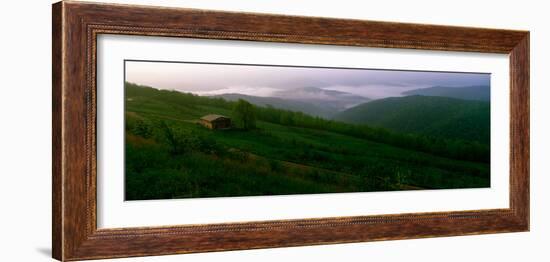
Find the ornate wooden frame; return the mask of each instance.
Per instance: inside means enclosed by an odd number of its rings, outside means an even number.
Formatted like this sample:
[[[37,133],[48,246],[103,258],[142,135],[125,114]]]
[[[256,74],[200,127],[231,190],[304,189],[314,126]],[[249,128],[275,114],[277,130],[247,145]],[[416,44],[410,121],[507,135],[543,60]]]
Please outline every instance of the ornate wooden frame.
[[[187,9],[89,3],[69,1],[53,4],[53,96],[53,240],[53,257],[62,261],[229,250],[399,239],[492,233],[529,231],[529,32],[491,29],[351,20],[210,11]],[[144,228],[100,229],[96,228],[96,42],[98,34],[118,34],[301,43],[354,46],[496,53],[510,54],[510,140],[510,207],[506,209],[448,212],[305,219],[261,222],[187,225]]]

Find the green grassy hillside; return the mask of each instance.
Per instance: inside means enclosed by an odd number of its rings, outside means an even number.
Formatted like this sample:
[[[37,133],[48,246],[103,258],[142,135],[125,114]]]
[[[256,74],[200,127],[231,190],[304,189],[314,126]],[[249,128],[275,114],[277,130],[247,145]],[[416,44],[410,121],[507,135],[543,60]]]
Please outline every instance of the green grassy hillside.
[[[241,196],[399,190],[489,187],[489,165],[483,157],[478,161],[465,160],[476,150],[483,156],[487,155],[487,151],[472,144],[448,153],[445,145],[459,142],[439,140],[422,140],[418,137],[397,134],[384,130],[329,121],[299,113],[268,108],[256,107],[256,128],[248,130],[234,128],[227,130],[209,130],[196,123],[199,118],[207,114],[219,114],[234,117],[235,103],[218,98],[201,97],[172,91],[163,91],[127,83],[125,87],[125,137],[126,200],[202,197]],[[441,142],[440,148],[432,147],[434,141]]]
[[[490,140],[490,106],[488,102],[476,101],[472,101],[443,97],[421,96],[395,97],[377,100],[360,105],[349,109],[335,116],[334,119],[350,123],[363,124],[382,127],[401,132],[416,133],[444,138],[470,140],[479,142],[485,144],[489,144]]]

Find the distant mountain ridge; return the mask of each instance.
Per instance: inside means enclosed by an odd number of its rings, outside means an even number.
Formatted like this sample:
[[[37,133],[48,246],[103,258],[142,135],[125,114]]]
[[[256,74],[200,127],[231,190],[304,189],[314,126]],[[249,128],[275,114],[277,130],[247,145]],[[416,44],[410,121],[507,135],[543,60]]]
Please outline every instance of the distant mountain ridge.
[[[452,87],[437,86],[426,88],[417,89],[406,91],[401,94],[405,95],[413,95],[434,96],[447,97],[467,100],[490,101],[490,86],[481,86]]]
[[[473,101],[444,97],[414,95],[416,96],[394,97],[376,100],[362,104],[344,111],[334,116],[334,120],[357,124],[364,124],[382,127],[399,132],[416,133],[447,138],[469,140],[488,144],[490,140],[490,106],[488,102],[480,101]]]
[[[315,87],[303,87],[294,89],[284,90],[277,91],[269,97],[252,96],[248,95],[233,93],[217,95],[214,97],[220,97],[232,101],[243,99],[258,106],[270,106],[281,109],[293,111],[297,111],[316,116],[327,118],[331,118],[336,114],[351,107],[370,101],[368,98],[344,92],[324,89]]]
[[[274,93],[272,96],[275,97],[293,100],[307,101],[308,102],[317,104],[321,104],[325,107],[331,107],[335,110],[340,111],[371,100],[371,99],[364,97],[345,92],[333,90],[328,90],[320,88],[314,87],[302,87],[298,88],[286,90],[282,90]]]
[[[229,101],[235,101],[241,99],[245,100],[257,106],[265,107],[270,106],[276,108],[285,110],[302,112],[310,115],[328,118],[332,116],[337,113],[333,110],[321,107],[315,104],[307,102],[301,101],[291,100],[274,97],[264,97],[244,95],[242,94],[230,93],[232,94],[226,94],[213,96],[223,98]]]

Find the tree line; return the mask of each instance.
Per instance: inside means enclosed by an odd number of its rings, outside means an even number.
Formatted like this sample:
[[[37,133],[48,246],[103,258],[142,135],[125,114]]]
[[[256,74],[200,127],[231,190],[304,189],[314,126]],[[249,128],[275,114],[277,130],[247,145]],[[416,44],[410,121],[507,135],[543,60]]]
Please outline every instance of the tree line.
[[[166,103],[172,103],[182,106],[192,107],[200,105],[208,105],[233,111],[234,123],[240,128],[247,130],[255,129],[257,120],[288,126],[307,128],[329,131],[395,146],[419,151],[449,158],[488,163],[490,159],[490,149],[488,145],[477,142],[457,139],[447,139],[439,137],[416,134],[400,133],[381,128],[364,125],[350,124],[309,115],[300,112],[278,109],[271,106],[261,107],[255,106],[244,100],[234,101],[228,101],[222,98],[215,98],[199,96],[175,91],[161,90],[129,83],[126,83],[126,97],[143,96],[156,98]]]

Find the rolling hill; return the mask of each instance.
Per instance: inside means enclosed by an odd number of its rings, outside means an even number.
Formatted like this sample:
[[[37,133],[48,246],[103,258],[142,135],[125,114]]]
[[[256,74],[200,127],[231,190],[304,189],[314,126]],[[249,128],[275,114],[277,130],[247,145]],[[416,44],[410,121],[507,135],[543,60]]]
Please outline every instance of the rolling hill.
[[[223,94],[223,95],[214,96],[223,98],[229,101],[236,101],[239,99],[243,99],[255,105],[265,107],[270,106],[275,108],[293,111],[302,112],[310,115],[322,117],[329,118],[335,115],[339,111],[329,108],[324,108],[320,106],[310,102],[306,101],[292,100],[279,98],[275,97],[264,97],[252,96],[240,94]]]
[[[338,113],[352,107],[371,100],[368,98],[344,92],[323,89],[315,87],[304,87],[286,90],[281,90],[275,93],[270,97],[263,97],[232,93],[214,96],[223,98],[230,101],[235,101],[239,99],[243,99],[258,106],[269,106],[280,109],[304,113],[309,115],[327,118],[331,118]]]
[[[336,111],[341,111],[371,100],[366,97],[360,96],[345,92],[333,90],[328,90],[316,87],[303,87],[286,90],[282,90],[274,93],[273,96],[278,98],[314,104],[321,107]]]
[[[185,198],[328,193],[459,188],[478,188],[490,186],[489,148],[443,140],[427,140],[379,129],[316,118],[305,114],[264,107],[255,107],[256,125],[254,129],[233,128],[221,130],[211,130],[199,124],[198,119],[207,114],[219,114],[234,118],[235,102],[174,91],[163,90],[125,83],[125,200]]]
[[[411,90],[401,93],[404,95],[410,96],[411,95],[435,96],[455,98],[467,100],[490,101],[490,86],[478,86],[456,87],[450,87],[437,86],[433,87]]]
[[[463,100],[453,98],[415,95],[404,97],[392,97],[368,102],[341,112],[334,117],[335,120],[357,124],[364,124],[387,128],[394,131],[400,132],[415,133],[445,138],[469,140],[488,144],[490,140],[490,106],[488,102]]]

